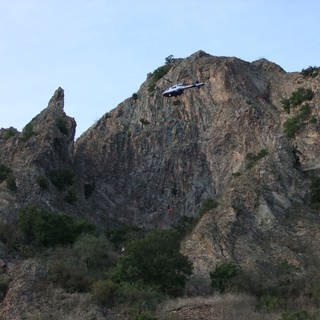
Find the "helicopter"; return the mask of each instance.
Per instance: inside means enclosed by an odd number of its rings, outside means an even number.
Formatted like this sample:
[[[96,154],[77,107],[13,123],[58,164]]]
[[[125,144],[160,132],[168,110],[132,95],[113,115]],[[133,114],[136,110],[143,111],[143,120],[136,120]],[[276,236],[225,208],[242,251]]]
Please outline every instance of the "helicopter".
[[[186,85],[183,83],[178,83],[166,89],[162,94],[165,97],[174,97],[182,95],[185,89],[187,89],[195,87],[199,88],[204,85],[204,83],[197,80],[193,84],[187,85]]]

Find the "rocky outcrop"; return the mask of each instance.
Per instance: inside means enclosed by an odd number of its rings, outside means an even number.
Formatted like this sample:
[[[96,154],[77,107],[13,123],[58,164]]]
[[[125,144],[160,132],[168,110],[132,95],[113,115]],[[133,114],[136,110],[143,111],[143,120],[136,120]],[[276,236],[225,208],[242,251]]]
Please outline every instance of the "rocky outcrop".
[[[61,198],[63,197],[50,182],[49,176],[51,171],[56,170],[67,169],[72,170],[73,160],[73,151],[74,137],[76,124],[74,119],[66,116],[64,112],[64,89],[58,88],[51,99],[47,108],[34,118],[26,125],[21,133],[12,128],[8,129],[1,129],[0,134],[0,164],[4,166],[10,170],[10,177],[12,177],[12,185],[9,189],[5,179],[0,185],[1,202],[0,205],[0,215],[3,220],[4,216],[12,220],[16,215],[17,208],[22,205],[28,203],[41,203],[46,206],[57,209],[65,208],[61,204]]]
[[[150,74],[137,92],[102,117],[77,140],[73,149],[75,122],[63,112],[63,90],[59,88],[50,101],[48,107],[28,124],[22,132],[4,130],[0,131],[0,163],[10,167],[16,184],[16,190],[9,190],[3,181],[0,186],[0,208],[2,217],[7,216],[19,206],[29,202],[37,202],[48,207],[88,217],[103,230],[112,224],[121,222],[151,228],[165,228],[178,222],[181,216],[199,217],[198,224],[183,243],[182,250],[193,262],[196,276],[208,283],[208,272],[219,262],[233,260],[249,274],[269,278],[276,273],[276,266],[286,261],[295,268],[295,277],[300,278],[312,273],[315,266],[320,266],[318,250],[319,216],[309,205],[310,176],[319,175],[319,112],[320,98],[319,77],[306,77],[299,73],[288,73],[275,64],[263,59],[251,63],[232,57],[213,57],[200,50],[186,59],[178,59]],[[283,106],[283,99],[288,99],[297,88],[311,89],[314,93],[300,127],[290,136],[284,132],[284,124],[290,118],[300,115],[302,104],[292,109],[289,115]],[[188,89],[177,98],[164,98],[161,93],[168,85],[168,81],[191,83],[195,77],[205,83],[204,87]],[[73,181],[61,189],[54,183],[52,172],[67,170]],[[199,216],[199,209],[206,199],[213,198],[219,203],[218,207]],[[44,189],[38,178],[45,178],[48,183]],[[314,263],[308,263],[311,256]]]

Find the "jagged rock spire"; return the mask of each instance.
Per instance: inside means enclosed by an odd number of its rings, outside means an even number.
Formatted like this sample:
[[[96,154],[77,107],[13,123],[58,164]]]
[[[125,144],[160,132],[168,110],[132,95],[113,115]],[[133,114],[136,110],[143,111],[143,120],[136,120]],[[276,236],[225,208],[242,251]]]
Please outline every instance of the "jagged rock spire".
[[[49,102],[48,107],[49,108],[59,109],[59,110],[63,111],[64,107],[64,91],[60,86],[55,92],[53,96],[52,97]]]

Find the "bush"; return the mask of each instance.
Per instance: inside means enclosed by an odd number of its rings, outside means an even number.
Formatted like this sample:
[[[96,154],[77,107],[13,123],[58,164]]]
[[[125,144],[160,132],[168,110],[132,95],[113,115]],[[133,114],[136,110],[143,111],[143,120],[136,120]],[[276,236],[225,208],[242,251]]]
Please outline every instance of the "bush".
[[[5,140],[7,140],[13,136],[18,132],[15,128],[11,127],[7,129],[5,129],[3,136]]]
[[[299,113],[295,116],[286,120],[283,125],[285,134],[290,138],[293,138],[297,132],[298,131],[306,125],[306,121],[309,117],[311,114],[311,109],[309,104],[304,104],[301,108]]]
[[[289,113],[290,113],[290,109],[299,105],[303,102],[305,101],[312,100],[314,96],[314,92],[310,89],[302,88],[298,88],[298,89],[294,91],[291,95],[289,99],[285,99],[281,100],[281,102],[285,110]]]
[[[320,68],[319,67],[315,67],[309,66],[308,68],[304,69],[302,69],[301,74],[305,77],[316,77],[319,73]]]
[[[199,219],[198,217],[194,217],[182,216],[178,221],[173,227],[176,230],[180,233],[182,237],[187,234],[187,233],[192,231],[196,224]]]
[[[74,181],[74,175],[70,170],[66,169],[61,169],[63,170],[53,170],[49,172],[49,178],[53,185],[58,189],[62,191],[63,190],[65,190],[66,186],[70,186],[73,185]]]
[[[162,292],[174,296],[180,294],[184,288],[187,277],[192,274],[192,265],[188,259],[179,252],[179,233],[171,229],[166,231],[153,231],[147,234],[143,239],[135,240],[129,243],[126,249],[125,254],[120,260],[114,271],[113,277],[119,282],[125,282],[134,283],[141,282],[145,285],[149,285],[153,286]]]
[[[233,280],[238,273],[239,273],[239,269],[238,268],[235,264],[231,263],[223,263],[215,267],[214,271],[210,272],[211,284],[213,288],[217,290],[221,293],[228,291],[232,288],[233,284]]]
[[[56,214],[45,209],[39,208],[33,205],[28,205],[21,209],[18,219],[18,226],[25,238],[26,243],[39,246],[48,246],[63,245],[73,243],[80,234],[86,232],[91,232],[94,230],[94,226],[83,220],[73,218],[64,214]]]
[[[218,204],[214,199],[210,198],[209,198],[205,200],[202,204],[200,208],[200,215],[202,215],[212,209],[216,208],[218,205]]]
[[[149,93],[153,93],[155,89],[157,81],[161,79],[164,75],[166,75],[171,68],[171,64],[166,64],[156,69],[152,74],[150,82],[148,88]]]
[[[122,225],[122,226],[106,232],[106,235],[108,239],[113,245],[115,249],[118,249],[124,247],[128,242],[139,239],[143,237],[143,230],[138,228],[138,227],[126,225]]]
[[[286,120],[283,126],[284,126],[284,131],[287,136],[287,137],[292,138],[294,137],[297,131],[301,128],[301,124],[300,123],[296,117],[292,118],[290,118]]]

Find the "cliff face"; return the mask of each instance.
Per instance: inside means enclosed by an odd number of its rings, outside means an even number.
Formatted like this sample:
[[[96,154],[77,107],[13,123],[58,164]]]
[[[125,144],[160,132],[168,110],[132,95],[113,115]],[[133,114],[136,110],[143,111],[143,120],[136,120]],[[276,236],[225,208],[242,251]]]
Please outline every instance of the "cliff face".
[[[320,136],[319,131],[320,92],[319,77],[305,77],[300,73],[287,73],[280,67],[264,59],[249,63],[236,58],[214,57],[200,51],[185,59],[176,60],[165,67],[150,74],[137,93],[106,114],[77,140],[73,151],[75,122],[63,113],[63,90],[58,89],[46,109],[31,121],[32,134],[15,132],[8,138],[6,129],[0,133],[1,145],[0,162],[12,168],[17,187],[16,191],[7,190],[4,181],[1,185],[1,216],[5,215],[26,202],[38,202],[55,209],[87,216],[105,229],[109,223],[122,222],[151,228],[166,227],[177,222],[181,216],[198,216],[201,205],[208,199],[215,199],[219,205],[202,216],[194,229],[183,243],[183,251],[193,260],[196,276],[207,279],[209,270],[218,262],[234,260],[245,270],[267,277],[275,271],[275,266],[286,260],[296,267],[297,276],[306,274],[319,264],[319,216],[309,207],[310,189],[310,176],[319,175]],[[314,95],[310,101],[308,109],[295,133],[289,137],[284,131],[284,123],[290,118],[299,116],[303,103],[291,108],[290,114],[286,112],[281,101],[290,97],[299,88],[311,89]],[[203,87],[186,90],[183,95],[175,98],[164,98],[161,92],[171,84],[166,81],[191,83],[194,77],[205,83]],[[67,169],[74,175],[72,183],[60,190],[50,181],[50,173]],[[42,188],[38,177],[48,178],[48,188]]]
[[[206,277],[216,263],[228,260],[236,260],[248,273],[259,270],[259,276],[267,278],[276,271],[275,267],[285,261],[297,267],[297,276],[303,276],[308,268],[308,256],[315,255],[318,262],[317,250],[319,234],[318,217],[309,207],[310,182],[309,175],[319,174],[319,106],[320,102],[319,77],[305,77],[298,73],[287,73],[278,66],[264,59],[249,63],[236,58],[213,57],[199,51],[185,60],[176,60],[171,66],[167,74],[156,82],[154,91],[150,93],[155,81],[152,73],[136,94],[107,114],[78,139],[75,149],[75,162],[85,184],[95,184],[95,190],[86,203],[98,217],[107,215],[113,219],[150,227],[164,227],[176,222],[183,215],[196,216],[201,205],[208,198],[216,199],[220,206],[204,215],[183,245],[183,250],[193,261],[196,275]],[[285,121],[298,115],[301,106],[295,106],[289,115],[284,109],[282,100],[290,97],[299,88],[311,89],[315,95],[309,102],[310,112],[297,132],[291,138],[283,131]],[[182,96],[175,98],[163,98],[160,92],[168,86],[167,79],[173,82],[191,82],[191,75],[205,83],[203,88],[186,90]]]

